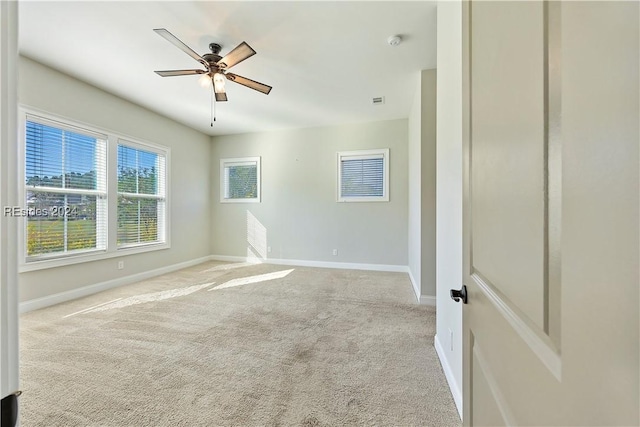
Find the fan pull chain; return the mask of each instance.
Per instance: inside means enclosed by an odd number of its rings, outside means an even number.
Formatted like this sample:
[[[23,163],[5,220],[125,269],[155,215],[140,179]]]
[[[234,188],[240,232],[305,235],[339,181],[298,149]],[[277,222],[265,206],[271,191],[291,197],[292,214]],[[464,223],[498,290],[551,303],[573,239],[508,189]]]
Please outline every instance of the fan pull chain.
[[[214,91],[213,84],[211,84],[211,127],[213,127],[215,119],[215,110],[214,95]]]

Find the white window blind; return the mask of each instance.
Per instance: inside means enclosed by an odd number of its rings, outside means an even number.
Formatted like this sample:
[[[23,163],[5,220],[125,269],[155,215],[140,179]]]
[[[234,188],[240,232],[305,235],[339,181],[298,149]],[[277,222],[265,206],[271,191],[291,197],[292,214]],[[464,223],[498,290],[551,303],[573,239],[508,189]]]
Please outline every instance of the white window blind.
[[[118,225],[117,240],[118,246],[134,246],[144,244],[165,242],[166,176],[166,157],[164,153],[150,151],[122,142],[118,146],[118,204],[117,208],[118,216],[117,227]]]
[[[63,256],[83,251],[102,250],[106,249],[106,225],[107,205],[106,182],[106,136],[82,129],[69,126],[34,116],[28,116],[25,125],[25,166],[26,234],[26,253],[28,259]]]
[[[365,150],[349,152],[338,152],[338,201],[388,201],[388,149],[382,150]]]
[[[247,157],[249,158],[225,159],[221,159],[221,202],[254,202],[260,200],[260,157]]]

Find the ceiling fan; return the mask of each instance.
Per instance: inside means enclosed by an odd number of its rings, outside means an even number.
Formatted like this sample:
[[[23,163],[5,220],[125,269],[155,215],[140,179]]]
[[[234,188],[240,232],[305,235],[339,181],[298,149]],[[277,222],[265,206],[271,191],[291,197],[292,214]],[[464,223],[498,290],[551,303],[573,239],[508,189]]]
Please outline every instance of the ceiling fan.
[[[160,28],[154,31],[177,47],[204,66],[205,69],[171,70],[161,71],[155,71],[155,73],[163,77],[181,76],[188,75],[202,75],[201,79],[201,83],[208,86],[213,82],[213,90],[216,101],[228,101],[227,96],[224,86],[226,79],[268,95],[271,91],[272,87],[236,74],[228,72],[229,69],[248,58],[256,54],[256,51],[244,41],[222,58],[219,54],[221,50],[221,45],[214,43],[208,44],[211,52],[203,55],[199,55],[166,29]]]

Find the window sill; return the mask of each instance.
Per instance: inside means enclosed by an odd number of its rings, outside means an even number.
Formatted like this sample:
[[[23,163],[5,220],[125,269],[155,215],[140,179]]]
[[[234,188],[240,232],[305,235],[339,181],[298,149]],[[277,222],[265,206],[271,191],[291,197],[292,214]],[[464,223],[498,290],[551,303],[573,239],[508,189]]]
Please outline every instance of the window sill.
[[[389,198],[387,197],[355,197],[351,198],[340,198],[336,201],[339,203],[364,202],[389,202]]]
[[[260,199],[222,199],[221,198],[220,203],[260,203]]]
[[[80,254],[63,257],[29,261],[23,261],[18,270],[21,273],[67,266],[89,262],[105,260],[107,259],[154,251],[169,249],[170,247],[169,243],[160,243],[156,244],[150,244],[139,246],[122,247],[108,252],[98,250]]]

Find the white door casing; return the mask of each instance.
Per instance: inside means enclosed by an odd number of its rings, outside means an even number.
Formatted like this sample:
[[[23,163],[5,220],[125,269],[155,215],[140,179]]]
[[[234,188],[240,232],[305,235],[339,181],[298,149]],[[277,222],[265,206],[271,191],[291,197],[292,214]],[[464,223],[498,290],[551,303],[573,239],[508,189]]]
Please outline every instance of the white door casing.
[[[17,59],[18,33],[17,29],[18,15],[18,3],[13,1],[1,1],[0,6],[0,93],[2,94],[0,102],[0,205],[2,212],[0,219],[0,393],[2,398],[18,390],[18,291],[16,246],[18,220],[4,215],[4,208],[16,205],[17,195],[16,168],[17,164]]]
[[[535,2],[464,2],[463,17],[464,263],[463,279],[469,295],[463,313],[464,425],[639,425],[639,362],[639,175],[639,2]]]

